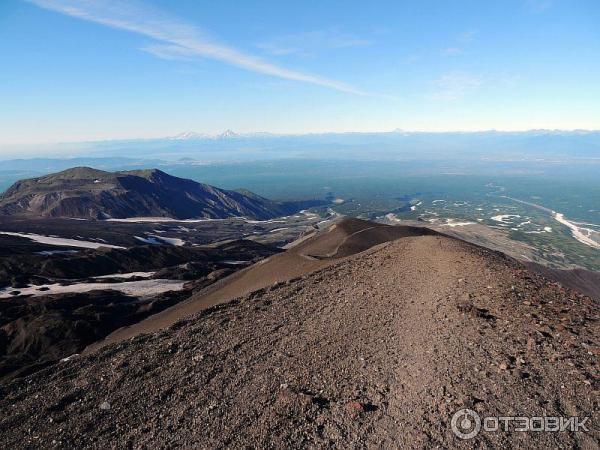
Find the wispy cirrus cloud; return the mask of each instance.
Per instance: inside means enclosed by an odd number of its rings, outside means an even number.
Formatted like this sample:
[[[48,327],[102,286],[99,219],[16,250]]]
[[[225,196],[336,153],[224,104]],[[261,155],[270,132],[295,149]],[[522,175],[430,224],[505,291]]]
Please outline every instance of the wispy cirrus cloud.
[[[174,59],[176,57],[201,57],[215,60],[250,71],[284,79],[307,83],[357,95],[367,94],[343,82],[282,67],[210,39],[200,28],[169,16],[163,12],[141,2],[133,0],[25,0],[35,5],[80,19],[139,34],[154,39],[158,43],[143,49],[159,57]]]
[[[139,49],[143,51],[162,59],[171,60],[192,60],[198,57],[197,53],[187,48],[180,46],[176,45],[162,44],[150,44]]]
[[[457,100],[471,93],[477,89],[482,85],[482,80],[478,77],[465,72],[457,71],[452,71],[444,74],[434,82],[434,91],[428,96],[431,98],[436,100],[453,101]]]
[[[323,30],[316,30],[307,32],[285,35],[276,37],[267,41],[260,42],[255,46],[267,53],[276,56],[296,54],[304,56],[313,55],[322,51],[327,50],[355,47],[363,47],[373,44],[372,40],[361,38],[348,33],[343,32],[335,28]]]
[[[476,34],[476,31],[465,31],[458,36],[455,40],[455,44],[442,50],[442,54],[446,56],[454,56],[463,54],[468,44],[472,42]]]

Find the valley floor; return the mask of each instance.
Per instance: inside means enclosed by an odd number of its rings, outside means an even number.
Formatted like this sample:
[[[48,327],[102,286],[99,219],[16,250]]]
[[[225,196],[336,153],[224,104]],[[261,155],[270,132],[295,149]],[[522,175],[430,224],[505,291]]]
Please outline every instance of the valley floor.
[[[2,386],[0,396],[0,447],[156,448],[175,447],[228,448],[597,448],[600,437],[598,427],[598,303],[529,272],[523,266],[501,255],[447,237],[431,235],[406,237],[378,246],[307,275],[263,289],[182,320],[167,329],[135,337]],[[472,440],[457,439],[450,426],[454,412],[467,407],[484,416],[588,416],[590,432],[558,433],[481,432]]]

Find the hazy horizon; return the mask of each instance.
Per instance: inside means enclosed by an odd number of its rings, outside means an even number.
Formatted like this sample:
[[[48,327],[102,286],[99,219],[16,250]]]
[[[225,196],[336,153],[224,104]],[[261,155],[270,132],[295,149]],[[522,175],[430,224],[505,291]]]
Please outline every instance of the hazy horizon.
[[[0,46],[5,62],[0,80],[3,107],[0,111],[0,156],[8,146],[132,139],[157,139],[188,131],[216,134],[230,128],[244,134],[263,130],[276,134],[382,132],[398,129],[428,132],[549,129],[600,129],[600,88],[596,79],[600,69],[599,3],[594,1],[520,0],[499,3],[479,2],[386,2],[370,5],[358,1],[304,5],[268,1],[257,3],[221,2],[217,5],[194,1],[124,0],[5,0],[0,7]]]
[[[336,157],[367,159],[385,154],[389,157],[405,155],[413,152],[421,158],[436,152],[451,160],[469,154],[469,158],[477,157],[511,155],[550,157],[558,156],[596,158],[600,156],[600,131],[579,129],[571,130],[544,129],[520,130],[440,131],[406,130],[325,132],[319,133],[303,133],[239,132],[228,129],[220,133],[211,134],[188,131],[169,136],[124,138],[65,142],[0,145],[0,159],[5,161],[22,158],[131,157],[150,159],[174,159],[183,157],[214,162],[239,158],[243,160],[262,159],[274,157],[314,157],[326,149],[335,151]],[[219,151],[227,151],[226,157]]]

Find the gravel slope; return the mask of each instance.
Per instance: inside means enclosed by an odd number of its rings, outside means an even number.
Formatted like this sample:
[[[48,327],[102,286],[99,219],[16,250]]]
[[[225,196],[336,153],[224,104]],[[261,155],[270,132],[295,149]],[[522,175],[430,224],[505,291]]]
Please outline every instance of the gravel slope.
[[[418,236],[386,243],[300,278],[284,282],[202,312],[163,331],[125,341],[3,386],[0,404],[0,447],[166,448],[179,446],[205,448],[372,448],[597,448],[600,436],[597,430],[598,386],[598,303],[528,272],[523,266],[501,255],[444,236]],[[481,433],[472,441],[456,439],[449,426],[452,414],[465,406],[487,415],[567,415],[592,416],[590,433]]]
[[[118,329],[101,341],[95,342],[86,349],[84,353],[89,353],[105,346],[132,338],[142,333],[151,333],[167,327],[184,318],[216,305],[284,281],[299,277],[334,264],[344,258],[369,249],[374,246],[403,237],[437,234],[429,229],[403,226],[390,226],[353,218],[347,218],[323,230],[315,231],[306,239],[302,238],[288,247],[287,251],[265,258],[258,263],[237,272],[217,282],[198,292],[185,301],[150,317],[134,325]]]

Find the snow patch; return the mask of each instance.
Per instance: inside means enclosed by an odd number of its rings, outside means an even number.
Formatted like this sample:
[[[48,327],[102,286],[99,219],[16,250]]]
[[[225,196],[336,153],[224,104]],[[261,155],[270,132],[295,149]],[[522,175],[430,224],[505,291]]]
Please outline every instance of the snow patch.
[[[182,246],[186,243],[182,239],[165,237],[153,235],[150,235],[147,237],[134,236],[134,238],[142,242],[153,245],[163,245],[167,244],[177,246]]]
[[[276,232],[286,230],[290,228],[288,227],[280,227],[282,228],[277,228],[269,231],[269,233],[274,233]]]
[[[171,222],[190,223],[195,223],[215,221],[222,221],[228,219],[212,219],[208,218],[198,219],[178,219],[166,217],[134,217],[130,218],[124,218],[120,219],[112,218],[106,219],[106,221],[114,222],[135,223],[167,223]]]
[[[273,219],[265,220],[251,220],[245,219],[245,222],[249,224],[260,224],[279,223],[286,223],[286,221],[284,220],[277,220]],[[317,217],[319,216],[315,215],[313,216]]]
[[[511,221],[506,219],[516,218],[520,218],[522,216],[518,215],[504,214],[502,215],[498,215],[491,217],[491,220],[502,223],[507,224],[511,224]]]
[[[113,274],[91,277],[95,279],[116,278],[123,279],[127,279],[135,277],[140,277],[149,278],[155,274],[157,272],[151,271],[153,272],[141,272],[119,273]]]
[[[9,293],[15,291],[19,291],[20,295],[26,295],[39,296],[52,294],[73,293],[79,293],[88,292],[94,290],[104,290],[109,289],[119,291],[127,295],[138,296],[149,296],[171,291],[178,291],[183,289],[185,281],[162,279],[155,279],[151,280],[145,280],[116,283],[78,283],[66,286],[58,284],[51,284],[39,286],[31,285],[25,288],[17,289],[11,287],[0,290],[0,298],[8,298],[15,297]],[[40,291],[41,287],[49,289]]]
[[[97,249],[101,247],[121,249],[124,249],[125,247],[89,241],[64,238],[61,238],[53,236],[47,236],[30,233],[21,233],[0,231],[1,234],[25,238],[41,243],[50,245]]]
[[[462,222],[457,219],[447,218],[447,223],[440,225],[442,226],[446,226],[454,228],[455,227],[472,225],[476,224],[474,222],[464,221],[462,221]]]
[[[161,242],[155,238],[154,237],[150,237],[146,238],[138,236],[134,236],[134,238],[144,243],[154,245],[163,245],[163,242]]]
[[[179,238],[160,237],[156,236],[151,236],[159,239],[165,242],[168,244],[176,246],[181,246],[185,245],[185,241]]]

